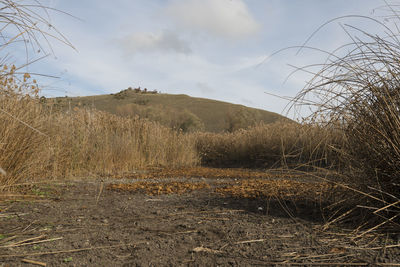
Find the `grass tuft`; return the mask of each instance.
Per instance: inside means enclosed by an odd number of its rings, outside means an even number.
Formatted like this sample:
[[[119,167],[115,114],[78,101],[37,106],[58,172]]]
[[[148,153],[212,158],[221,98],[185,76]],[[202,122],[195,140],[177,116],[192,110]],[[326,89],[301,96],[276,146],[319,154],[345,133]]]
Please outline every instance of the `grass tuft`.
[[[399,230],[400,200],[400,77],[400,44],[398,28],[394,24],[393,31],[389,24],[370,18],[363,18],[374,22],[384,29],[384,35],[371,34],[367,31],[350,25],[343,26],[344,32],[350,37],[352,41],[331,53],[325,62],[304,89],[298,94],[293,103],[296,107],[313,102],[314,112],[309,119],[316,125],[327,130],[334,129],[341,137],[342,142],[338,145],[332,144],[333,148],[337,153],[341,168],[338,169],[337,176],[344,178],[343,186],[357,195],[347,199],[347,204],[357,208],[363,207],[367,214],[374,215],[376,220],[371,220],[371,216],[365,216],[362,223],[373,222],[377,225],[372,230],[392,224]],[[395,11],[396,6],[387,5],[387,9],[394,13],[386,18],[396,24],[400,18]]]

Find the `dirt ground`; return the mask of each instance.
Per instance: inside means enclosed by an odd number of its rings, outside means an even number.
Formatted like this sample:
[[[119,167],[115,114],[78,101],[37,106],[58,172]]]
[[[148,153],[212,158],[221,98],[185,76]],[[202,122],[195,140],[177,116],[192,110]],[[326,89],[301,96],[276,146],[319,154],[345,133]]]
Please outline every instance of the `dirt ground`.
[[[324,197],[331,189],[328,185],[292,175],[234,170],[196,169],[192,170],[146,172],[93,179],[83,179],[65,182],[42,183],[24,188],[24,194],[8,194],[0,198],[0,266],[204,266],[396,266],[400,266],[400,246],[395,238],[381,233],[368,233],[355,240],[354,228],[327,226],[318,204],[318,198]]]

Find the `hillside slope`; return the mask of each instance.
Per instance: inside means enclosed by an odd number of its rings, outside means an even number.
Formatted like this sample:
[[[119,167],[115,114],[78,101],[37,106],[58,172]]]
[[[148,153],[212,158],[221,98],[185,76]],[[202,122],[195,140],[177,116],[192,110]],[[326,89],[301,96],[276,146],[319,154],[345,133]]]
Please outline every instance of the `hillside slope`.
[[[290,120],[278,114],[259,109],[251,108],[240,105],[209,99],[192,97],[182,94],[177,95],[138,91],[138,89],[126,89],[116,94],[79,97],[59,97],[55,99],[57,105],[63,109],[72,109],[75,107],[93,107],[100,110],[123,116],[133,116],[138,115],[174,128],[180,128],[183,130],[201,130],[213,132],[232,131],[240,128],[244,128],[261,122],[270,123],[280,120]]]

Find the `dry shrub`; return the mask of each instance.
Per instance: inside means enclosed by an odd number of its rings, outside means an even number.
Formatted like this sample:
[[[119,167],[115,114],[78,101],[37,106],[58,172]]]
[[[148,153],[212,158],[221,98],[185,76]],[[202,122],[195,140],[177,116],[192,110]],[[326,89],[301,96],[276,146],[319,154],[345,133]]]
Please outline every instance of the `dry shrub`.
[[[283,122],[268,124],[262,124],[246,129],[241,129],[232,133],[222,133],[218,134],[210,133],[201,133],[197,134],[197,148],[203,165],[212,166],[239,167],[286,167],[297,168],[311,166],[320,166],[331,167],[337,163],[337,156],[334,150],[329,149],[328,145],[340,142],[340,137],[333,131],[327,130],[314,125]]]

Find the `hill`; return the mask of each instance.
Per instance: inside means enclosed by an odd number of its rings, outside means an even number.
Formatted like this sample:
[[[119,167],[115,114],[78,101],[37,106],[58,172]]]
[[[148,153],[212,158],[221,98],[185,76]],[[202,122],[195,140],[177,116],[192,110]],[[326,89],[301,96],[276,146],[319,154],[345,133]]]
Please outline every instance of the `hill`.
[[[100,110],[123,116],[140,116],[167,126],[185,131],[192,131],[199,130],[213,132],[232,131],[254,125],[261,122],[266,123],[270,123],[282,120],[290,120],[278,114],[267,111],[210,99],[192,97],[182,94],[177,95],[169,94],[162,94],[152,91],[128,88],[115,94],[78,97],[58,97],[54,99],[57,106],[64,110],[72,109],[75,107],[93,107]]]

